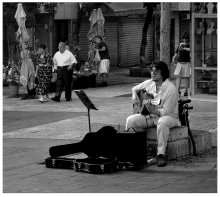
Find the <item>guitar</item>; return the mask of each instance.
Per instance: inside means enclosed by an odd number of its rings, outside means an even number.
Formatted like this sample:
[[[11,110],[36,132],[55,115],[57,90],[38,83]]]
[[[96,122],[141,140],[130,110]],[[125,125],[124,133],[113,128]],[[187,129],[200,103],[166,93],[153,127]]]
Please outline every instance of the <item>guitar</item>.
[[[147,91],[142,89],[142,90],[139,91],[137,95],[138,95],[140,103],[139,101],[139,103],[135,105],[134,103],[133,108],[133,114],[135,114],[139,113],[143,115],[148,115],[150,114],[145,104],[150,100],[150,103],[155,106],[160,105],[161,101],[160,99],[154,99],[154,96],[151,94],[147,93]]]

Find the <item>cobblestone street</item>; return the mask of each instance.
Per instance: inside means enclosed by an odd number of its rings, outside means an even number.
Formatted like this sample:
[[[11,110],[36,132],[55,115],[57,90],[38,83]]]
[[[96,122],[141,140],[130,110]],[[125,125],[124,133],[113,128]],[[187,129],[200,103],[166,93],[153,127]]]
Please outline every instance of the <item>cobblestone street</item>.
[[[145,168],[140,171],[132,171],[124,170],[110,174],[98,175],[76,172],[72,170],[56,169],[52,169],[46,168],[43,162],[49,155],[48,151],[50,147],[55,145],[72,143],[80,141],[88,131],[88,120],[86,110],[75,94],[73,93],[73,102],[68,103],[64,101],[57,103],[52,102],[41,104],[36,100],[29,100],[23,101],[18,98],[9,98],[4,94],[3,115],[4,130],[3,141],[3,193],[23,192],[27,193],[70,193],[122,193],[126,192],[133,193],[168,193],[175,192],[179,193],[188,192],[210,193],[217,192],[217,160],[216,143],[211,151],[198,157],[188,156],[176,161],[170,161],[166,167],[160,168],[154,165]],[[99,107],[98,111],[91,110],[91,125],[92,131],[96,131],[105,125],[112,125],[117,128],[118,124],[124,126],[126,117],[132,113],[132,107],[130,95],[131,88],[134,84],[113,85],[105,88],[86,89],[85,91],[89,98]],[[215,130],[217,123],[216,112],[208,112],[204,113],[191,111],[190,114],[190,124],[192,128],[208,130]],[[215,131],[212,136],[217,136]]]
[[[84,2],[80,1],[54,2],[10,2],[1,3],[2,11],[2,115],[2,191],[0,196],[16,195],[47,195],[112,194],[124,195],[149,194],[215,194],[219,193],[218,158],[218,114],[219,110],[218,99],[218,19],[219,3],[215,2],[150,2],[146,1],[110,2]]]

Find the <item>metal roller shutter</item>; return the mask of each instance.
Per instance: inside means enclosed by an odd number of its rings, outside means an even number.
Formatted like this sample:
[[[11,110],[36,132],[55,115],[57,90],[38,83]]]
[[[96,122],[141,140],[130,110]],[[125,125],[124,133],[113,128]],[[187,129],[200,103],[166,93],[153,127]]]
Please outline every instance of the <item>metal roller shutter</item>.
[[[110,61],[111,67],[116,67],[119,63],[121,67],[127,67],[137,65],[139,65],[140,57],[140,47],[142,35],[142,31],[144,23],[145,18],[137,17],[139,18],[128,18],[122,17],[118,19],[111,17],[107,17],[105,23],[105,41],[108,47],[111,60]],[[79,57],[82,60],[86,60],[88,51],[89,43],[87,38],[87,34],[89,30],[90,26],[89,21],[84,20],[81,25],[80,32],[80,36],[79,45],[81,49]],[[153,27],[151,24],[148,29],[146,50],[145,54],[146,62],[151,62],[153,59]]]
[[[107,45],[109,50],[110,60],[110,67],[116,67],[118,64],[118,20],[115,18],[106,18],[105,21],[105,41]]]
[[[108,47],[110,56],[110,63],[111,67],[113,67],[117,66],[118,62],[118,23],[116,18],[106,18],[104,28],[105,26],[105,41]],[[87,56],[89,47],[89,42],[87,36],[88,30],[89,32],[90,25],[89,21],[83,20],[80,30],[80,36],[79,45],[81,49],[79,56],[80,60],[87,60]]]
[[[180,41],[182,41],[182,36],[185,31],[189,31],[190,35],[191,33],[190,26],[191,22],[190,24],[190,20],[180,20]],[[191,34],[190,36],[191,39]]]
[[[90,24],[88,20],[83,20],[81,24],[80,30],[79,45],[81,49],[79,55],[79,59],[82,60],[87,60],[88,58],[89,40],[88,42],[87,34],[89,30],[90,26]]]
[[[140,59],[140,48],[142,36],[142,31],[144,23],[145,18],[137,17],[139,18],[129,18],[125,17],[127,18],[120,18],[119,31],[119,46],[120,60],[120,64],[122,67],[126,67],[130,66],[139,65]],[[153,58],[153,30],[152,25],[150,25],[148,30],[147,37],[147,43],[146,50],[145,54],[146,62],[151,62]]]

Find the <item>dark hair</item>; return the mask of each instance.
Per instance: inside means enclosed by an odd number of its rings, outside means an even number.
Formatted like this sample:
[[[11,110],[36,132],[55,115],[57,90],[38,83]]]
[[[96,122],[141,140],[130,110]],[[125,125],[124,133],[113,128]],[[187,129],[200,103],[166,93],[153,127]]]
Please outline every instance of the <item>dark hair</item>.
[[[96,35],[95,38],[97,38],[101,40],[102,42],[102,36],[98,35]]]
[[[185,31],[182,36],[182,39],[189,39],[189,32],[187,31]]]
[[[41,44],[40,43],[39,48],[41,48],[45,50],[46,49],[46,45],[45,44]]]
[[[163,76],[163,81],[165,81],[168,77],[169,79],[169,71],[168,67],[166,63],[162,61],[158,61],[160,62],[154,62],[154,65],[153,63],[152,68],[154,67],[157,69],[155,70],[160,70],[161,72],[162,78]]]

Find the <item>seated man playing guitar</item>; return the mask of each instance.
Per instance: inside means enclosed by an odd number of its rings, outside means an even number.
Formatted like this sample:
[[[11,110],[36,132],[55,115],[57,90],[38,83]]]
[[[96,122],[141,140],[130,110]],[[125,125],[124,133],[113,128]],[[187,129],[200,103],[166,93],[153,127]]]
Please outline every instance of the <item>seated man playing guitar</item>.
[[[169,72],[167,64],[161,61],[156,63],[152,66],[151,75],[151,79],[145,81],[137,85],[132,88],[132,100],[134,105],[141,104],[146,107],[145,113],[141,113],[132,115],[127,118],[126,123],[126,130],[133,128],[139,130],[144,130],[150,127],[157,127],[157,167],[164,167],[167,163],[165,157],[164,157],[168,139],[170,133],[169,129],[176,126],[180,126],[178,114],[178,95],[176,87],[169,79]],[[139,94],[143,89],[146,100],[144,101],[140,101]]]

